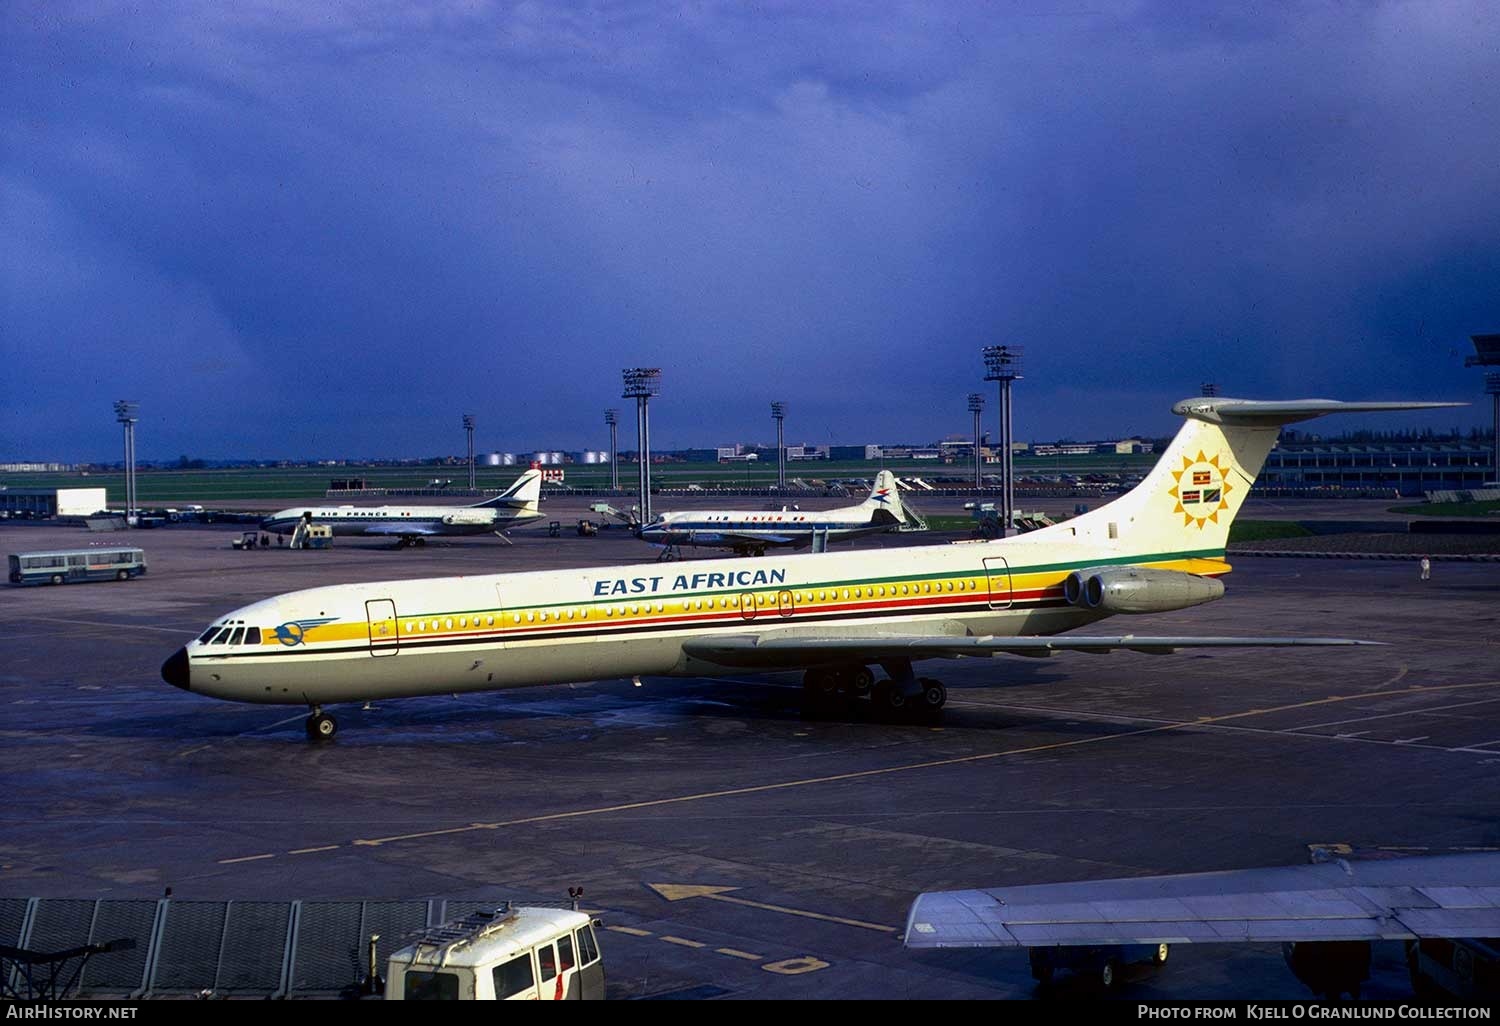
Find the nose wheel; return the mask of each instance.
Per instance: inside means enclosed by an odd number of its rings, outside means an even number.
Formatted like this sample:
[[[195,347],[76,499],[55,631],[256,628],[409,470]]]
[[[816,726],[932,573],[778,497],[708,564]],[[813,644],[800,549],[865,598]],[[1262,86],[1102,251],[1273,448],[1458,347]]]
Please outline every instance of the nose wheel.
[[[307,735],[310,740],[319,741],[332,739],[337,731],[337,723],[333,717],[325,713],[318,707],[314,707],[312,712],[304,723]]]

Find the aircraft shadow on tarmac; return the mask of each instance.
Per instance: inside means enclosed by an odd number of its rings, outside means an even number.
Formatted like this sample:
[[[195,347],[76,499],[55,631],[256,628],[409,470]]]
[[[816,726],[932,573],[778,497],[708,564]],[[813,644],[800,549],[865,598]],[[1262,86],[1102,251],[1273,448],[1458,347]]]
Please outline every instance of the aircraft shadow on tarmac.
[[[517,692],[399,699],[374,703],[369,709],[353,703],[329,707],[342,723],[337,743],[420,744],[424,743],[541,744],[569,739],[581,740],[604,731],[662,727],[717,720],[844,725],[895,731],[925,730],[938,725],[975,731],[994,731],[1032,728],[1067,737],[1086,737],[1117,732],[1118,724],[1040,711],[1033,713],[1015,707],[1048,700],[1048,684],[1070,679],[1068,674],[1037,666],[1007,666],[1003,683],[952,684],[950,705],[937,717],[917,715],[893,721],[883,718],[869,700],[841,701],[831,708],[805,710],[796,674],[769,675],[761,681],[647,680],[644,689],[633,689],[628,681],[526,689]],[[302,711],[294,707],[226,707],[205,705],[176,712],[107,717],[81,728],[89,736],[215,741],[233,738],[285,741],[303,736]],[[1006,708],[987,708],[967,695],[1002,693]],[[555,731],[535,729],[548,719],[558,723]]]

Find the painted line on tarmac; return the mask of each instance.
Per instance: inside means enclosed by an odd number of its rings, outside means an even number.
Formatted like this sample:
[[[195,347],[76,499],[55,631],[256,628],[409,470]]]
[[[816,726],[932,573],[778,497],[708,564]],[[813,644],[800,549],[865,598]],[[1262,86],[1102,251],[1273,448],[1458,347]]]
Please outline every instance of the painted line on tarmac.
[[[300,714],[299,715],[286,718],[273,723],[254,727],[231,736],[211,741],[177,753],[175,758],[181,758],[201,752],[223,743],[244,738],[262,731],[268,731],[303,718]]]
[[[1216,717],[1208,717],[1186,724],[1152,718],[1041,707],[984,703],[985,708],[1009,708],[1060,716],[1121,722],[1158,723],[1163,730],[1183,726],[1198,726],[1220,730],[1320,740],[1340,741],[1389,746],[1398,745],[1407,748],[1444,753],[1492,755],[1497,754],[1470,745],[1450,746],[1417,743],[1424,738],[1397,740],[1363,736],[1371,731],[1362,731],[1334,734],[1306,733],[1304,727],[1275,728],[1223,722],[1227,720],[1275,713],[1310,705],[1317,705],[1411,693],[1426,693],[1473,688],[1500,686],[1500,680],[1464,684],[1423,686],[1419,685],[1393,691],[1373,692],[1349,696],[1338,696],[1301,703],[1253,710]],[[1430,711],[1426,709],[1408,710],[1407,715]],[[1458,706],[1441,706],[1430,710],[1435,711]]]
[[[31,616],[26,619],[35,621],[105,628],[117,631],[124,630],[146,630],[179,635],[193,635],[199,628],[170,628],[124,622],[105,622],[47,617]]]
[[[648,887],[669,902],[673,902],[698,898],[735,904],[756,909],[850,926],[885,933],[897,933],[897,927],[848,918],[730,896],[728,892],[740,889],[734,886],[660,883],[646,883]]]
[[[698,802],[860,780],[957,765],[968,765],[1016,756],[1057,751],[1176,730],[1227,725],[1232,721],[1256,716],[1378,697],[1500,686],[1500,680],[1456,685],[1414,686],[1406,688],[1348,696],[1334,696],[1186,721],[1166,721],[1135,729],[1070,740],[1003,749],[997,751],[732,788],[489,822],[479,822],[447,828],[352,840],[352,845],[368,847],[510,827],[561,821]],[[1316,738],[1321,735],[1300,734],[1274,729],[1249,727],[1244,729],[1293,737]],[[1447,751],[1462,751],[1431,746],[1407,746]],[[219,865],[237,861],[220,859]]]

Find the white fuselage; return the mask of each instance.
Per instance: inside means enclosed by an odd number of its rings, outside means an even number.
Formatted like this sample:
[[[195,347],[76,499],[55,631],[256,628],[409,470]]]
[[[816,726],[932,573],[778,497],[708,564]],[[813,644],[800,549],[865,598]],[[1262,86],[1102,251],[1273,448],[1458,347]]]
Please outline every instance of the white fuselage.
[[[1077,565],[1128,561],[1126,557],[1077,551],[1071,559],[1053,543],[1017,538],[984,543],[717,561],[710,566],[656,564],[344,585],[289,593],[236,610],[217,623],[246,630],[237,640],[213,640],[214,627],[186,647],[191,690],[221,698],[262,703],[309,704],[483,690],[637,675],[698,676],[737,672],[684,654],[683,641],[709,634],[800,630],[879,633],[903,630],[1001,636],[1060,633],[1099,619],[1101,614],[1071,606],[1062,598],[1062,580]],[[1215,575],[1226,572],[1221,549],[1127,557],[1129,562]]]
[[[462,506],[390,506],[368,507],[341,506],[337,507],[295,507],[276,513],[262,522],[261,529],[273,533],[290,533],[303,520],[329,525],[335,536],[375,536],[398,537],[403,535],[456,536],[483,534],[514,527],[540,518],[542,513],[511,509]]]

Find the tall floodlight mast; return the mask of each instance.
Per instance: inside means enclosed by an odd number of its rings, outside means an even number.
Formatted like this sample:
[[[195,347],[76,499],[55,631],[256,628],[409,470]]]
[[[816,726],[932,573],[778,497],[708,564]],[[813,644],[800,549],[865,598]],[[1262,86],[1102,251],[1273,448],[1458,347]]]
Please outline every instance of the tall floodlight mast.
[[[471,414],[463,414],[462,423],[466,433],[467,443],[468,487],[470,491],[474,491],[476,487],[475,455],[474,444],[475,416]]]
[[[771,406],[772,417],[776,423],[777,445],[777,485],[778,489],[784,490],[786,486],[785,467],[786,461],[786,450],[784,442],[784,424],[786,404],[780,401],[772,401]]]
[[[983,347],[983,354],[986,370],[985,380],[998,381],[1000,406],[999,413],[1002,455],[1002,510],[1001,523],[1003,534],[1010,534],[1015,524],[1012,422],[1012,383],[1021,377],[1021,347],[1005,345]]]
[[[984,405],[984,396],[980,393],[970,393],[967,398],[969,411],[973,414],[974,460],[974,485],[977,490],[982,487],[981,460],[981,418]]]
[[[623,370],[624,389],[621,397],[636,399],[637,411],[638,447],[638,484],[640,496],[640,521],[645,524],[651,522],[650,477],[650,452],[648,403],[650,398],[660,395],[660,368],[629,368]]]
[[[619,490],[618,475],[617,434],[618,430],[618,410],[611,408],[604,411],[604,420],[609,429],[610,445],[611,490]]]
[[[1492,397],[1493,409],[1493,446],[1490,480],[1500,486],[1500,372],[1486,373],[1485,390]],[[1465,360],[1465,366],[1500,366],[1500,334],[1471,335],[1476,352]]]
[[[138,401],[130,400],[119,400],[114,403],[114,410],[118,423],[123,424],[124,442],[124,455],[126,523],[129,527],[135,524],[137,497],[136,488],[134,427],[138,420]]]

